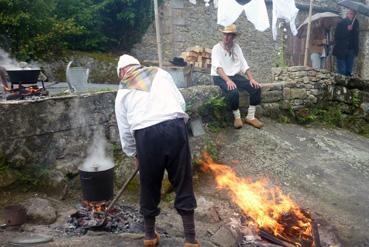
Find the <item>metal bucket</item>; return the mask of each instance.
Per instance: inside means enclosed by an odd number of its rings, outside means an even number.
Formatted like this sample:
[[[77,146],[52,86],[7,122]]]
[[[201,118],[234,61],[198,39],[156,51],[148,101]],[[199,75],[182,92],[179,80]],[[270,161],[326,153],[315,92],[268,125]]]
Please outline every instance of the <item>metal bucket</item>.
[[[9,205],[11,206],[6,206],[3,210],[3,215],[5,222],[6,225],[9,226],[16,226],[21,225],[25,223],[27,218],[26,210],[23,206],[19,205]]]
[[[86,171],[79,170],[80,179],[82,190],[83,200],[90,201],[107,201],[113,199],[114,183],[114,167],[104,171],[98,171],[94,172]]]

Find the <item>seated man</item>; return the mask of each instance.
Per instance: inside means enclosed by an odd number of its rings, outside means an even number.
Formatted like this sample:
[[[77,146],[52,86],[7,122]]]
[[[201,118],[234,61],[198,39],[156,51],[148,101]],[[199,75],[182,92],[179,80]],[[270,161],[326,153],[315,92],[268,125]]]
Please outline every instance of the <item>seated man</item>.
[[[240,47],[238,44],[234,43],[234,39],[237,33],[236,26],[234,24],[225,27],[222,31],[224,35],[223,37],[223,41],[215,45],[212,50],[212,58],[211,75],[213,76],[214,84],[219,86],[225,93],[228,101],[233,112],[234,118],[234,127],[238,129],[242,127],[243,123],[241,117],[239,107],[239,90],[246,90],[250,96],[250,105],[248,109],[248,113],[245,119],[246,123],[251,125],[256,128],[262,128],[264,124],[255,118],[256,105],[260,104],[261,100],[261,85],[254,79]],[[240,73],[247,75],[248,79],[244,76]]]

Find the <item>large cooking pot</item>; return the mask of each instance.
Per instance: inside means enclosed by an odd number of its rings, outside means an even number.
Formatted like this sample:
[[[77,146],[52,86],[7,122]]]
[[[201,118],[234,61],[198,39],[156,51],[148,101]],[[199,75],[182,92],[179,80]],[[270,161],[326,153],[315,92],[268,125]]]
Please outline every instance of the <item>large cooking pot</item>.
[[[111,200],[113,196],[114,176],[114,167],[103,171],[87,171],[79,170],[80,179],[82,190],[83,200],[92,201],[106,201]]]
[[[14,84],[36,84],[38,80],[39,75],[41,70],[39,69],[20,69],[18,70],[7,70],[7,72],[9,76],[9,81]]]
[[[7,226],[16,226],[21,225],[25,223],[27,218],[26,209],[21,205],[9,205],[11,206],[6,206],[3,210],[3,217]]]

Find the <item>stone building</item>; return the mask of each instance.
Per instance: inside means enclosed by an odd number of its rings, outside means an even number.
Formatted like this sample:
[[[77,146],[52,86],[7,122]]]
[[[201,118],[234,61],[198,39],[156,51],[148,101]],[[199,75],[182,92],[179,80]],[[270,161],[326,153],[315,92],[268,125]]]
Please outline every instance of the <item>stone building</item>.
[[[165,61],[168,61],[175,56],[179,56],[186,48],[198,45],[202,47],[210,48],[222,39],[222,35],[218,31],[220,27],[217,23],[217,11],[211,2],[210,7],[205,7],[204,1],[198,0],[196,5],[191,4],[188,0],[165,0],[160,7],[160,19],[163,55]],[[282,24],[278,34],[279,34],[278,40],[273,42],[271,28],[263,32],[256,31],[254,27],[246,18],[243,13],[235,24],[238,26],[240,34],[237,39],[252,70],[257,80],[264,83],[271,82],[272,78],[271,68],[277,66],[284,66],[283,61],[281,64],[281,57],[284,53],[282,48],[285,44],[285,35],[290,35],[288,27],[286,33],[283,33],[284,25]],[[157,48],[154,23],[152,23],[140,43],[136,44],[132,51],[132,53],[142,60],[157,60]],[[368,33],[368,18],[360,17],[361,27],[361,46],[367,48],[362,50],[358,62],[357,73],[363,77],[369,78],[369,68],[365,68],[368,63],[369,58]],[[338,0],[314,0],[314,12],[321,12],[328,11],[344,14],[344,10],[337,5]],[[307,17],[309,6],[309,0],[296,0],[296,4],[300,11],[296,23],[298,25]],[[272,16],[272,0],[266,0],[270,21]]]

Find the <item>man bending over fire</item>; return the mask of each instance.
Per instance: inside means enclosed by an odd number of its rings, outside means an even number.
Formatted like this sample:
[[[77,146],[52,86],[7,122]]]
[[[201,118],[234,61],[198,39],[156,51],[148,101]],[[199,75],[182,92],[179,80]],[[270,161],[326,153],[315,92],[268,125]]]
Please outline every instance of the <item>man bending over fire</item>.
[[[239,108],[239,90],[247,91],[250,96],[250,105],[248,109],[248,113],[244,122],[256,128],[262,128],[264,124],[255,117],[256,106],[260,104],[261,100],[261,84],[255,80],[243,55],[243,53],[240,47],[234,40],[237,34],[237,30],[236,25],[232,24],[232,25],[224,27],[223,31],[223,40],[217,44],[212,49],[212,58],[211,75],[213,78],[214,84],[220,87],[225,94],[234,116],[234,127],[237,129],[242,128],[243,124]]]
[[[123,152],[130,156],[135,156],[140,171],[140,211],[144,217],[144,225],[145,233],[144,246],[157,246],[161,237],[155,230],[155,218],[160,212],[158,205],[160,201],[162,181],[165,169],[176,194],[174,205],[177,211],[182,217],[185,239],[184,247],[200,247],[195,235],[194,214],[196,202],[193,190],[191,157],[185,123],[189,117],[185,112],[185,102],[169,73],[157,67],[143,67],[135,57],[123,54],[118,61],[117,72],[121,82],[115,101],[115,110]]]

